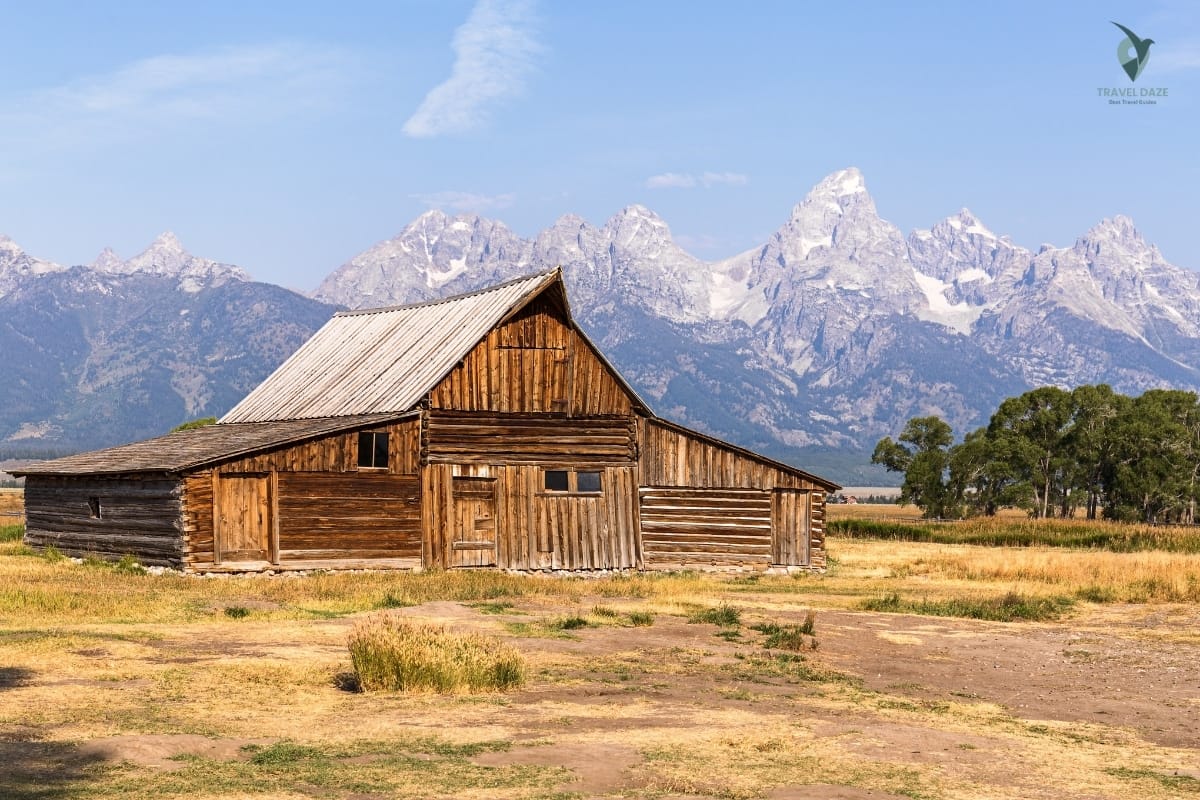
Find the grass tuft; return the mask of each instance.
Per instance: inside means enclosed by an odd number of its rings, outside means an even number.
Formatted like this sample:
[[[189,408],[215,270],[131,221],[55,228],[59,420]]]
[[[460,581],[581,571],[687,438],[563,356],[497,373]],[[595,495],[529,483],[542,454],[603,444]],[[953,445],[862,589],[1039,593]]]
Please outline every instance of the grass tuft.
[[[906,600],[897,591],[862,601],[860,606],[863,610],[890,613],[907,613],[934,616],[959,617],[993,621],[1038,621],[1059,619],[1063,613],[1074,605],[1074,600],[1067,597],[1036,597],[1010,592],[998,597],[986,598],[952,598],[945,600]]]
[[[63,561],[67,558],[58,548],[53,545],[47,545],[40,553],[41,558],[50,563],[55,563]]]
[[[149,573],[144,566],[142,566],[132,554],[125,554],[116,562],[112,566],[115,573],[127,575],[145,575]]]
[[[655,617],[653,613],[645,611],[633,611],[628,613],[628,618],[631,625],[635,627],[647,627],[654,625]]]
[[[524,658],[517,650],[491,637],[475,633],[453,633],[440,626],[424,625],[384,615],[376,615],[357,623],[348,641],[352,664],[363,691],[433,691],[439,693],[501,691],[517,688],[524,683],[526,670]]]
[[[1132,769],[1131,768],[1108,768],[1104,771],[1112,776],[1130,780],[1148,780],[1156,782],[1165,788],[1179,793],[1200,794],[1200,779],[1188,775],[1168,774],[1146,769]]]
[[[231,619],[242,619],[248,617],[250,614],[250,610],[243,606],[229,606],[224,608],[224,614]]]
[[[253,753],[250,759],[250,763],[260,766],[287,766],[302,761],[317,760],[327,758],[319,749],[284,740],[265,747],[251,744],[243,747],[244,751]]]
[[[1126,553],[1155,550],[1180,553],[1200,554],[1200,533],[1193,527],[1138,525],[1096,520],[1016,520],[997,518],[980,518],[959,522],[896,522],[855,518],[830,520],[828,531],[830,535],[851,538],[1002,547],[1022,547],[1041,546],[1075,549],[1095,549]]]
[[[796,652],[808,649],[816,650],[818,646],[815,636],[815,614],[809,610],[803,623],[796,625],[773,623],[766,623],[750,626],[752,630],[756,630],[764,635],[764,647],[771,649],[791,650]]]
[[[589,627],[591,623],[585,618],[577,614],[555,619],[546,624],[548,628],[555,630],[574,630]]]
[[[741,613],[739,609],[726,603],[722,603],[719,605],[701,609],[692,613],[689,617],[689,623],[703,623],[712,624],[722,627],[737,627],[741,621]]]
[[[8,525],[0,526],[0,543],[19,541],[23,538],[24,532],[24,525]]]

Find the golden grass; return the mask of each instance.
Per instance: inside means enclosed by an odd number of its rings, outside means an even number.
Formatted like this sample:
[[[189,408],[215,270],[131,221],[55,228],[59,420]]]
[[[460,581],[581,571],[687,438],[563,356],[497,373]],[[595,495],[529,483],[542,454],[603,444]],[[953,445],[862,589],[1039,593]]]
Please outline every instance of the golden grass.
[[[492,637],[473,632],[455,633],[443,627],[417,623],[385,614],[375,614],[357,623],[348,640],[352,666],[363,691],[433,691],[439,693],[505,691],[515,689],[524,683],[526,674],[525,660],[517,650]]]
[[[24,513],[24,494],[22,489],[4,488],[0,488],[0,514],[12,512]],[[5,519],[10,519],[0,515],[0,524],[3,524]]]

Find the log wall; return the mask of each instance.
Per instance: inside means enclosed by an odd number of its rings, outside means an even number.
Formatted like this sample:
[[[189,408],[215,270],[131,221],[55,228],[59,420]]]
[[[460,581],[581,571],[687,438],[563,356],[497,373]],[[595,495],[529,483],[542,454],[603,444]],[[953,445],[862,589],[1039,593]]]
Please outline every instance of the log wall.
[[[419,558],[421,554],[420,518],[418,483],[416,476],[393,476],[381,474],[333,475],[322,473],[280,473],[278,504],[279,562],[338,559]]]
[[[642,541],[647,567],[667,567],[679,565],[746,566],[756,565],[764,568],[772,564],[772,511],[771,492],[754,489],[700,489],[673,487],[640,489]]]
[[[630,464],[635,461],[637,450],[637,431],[633,416],[569,417],[564,415],[500,414],[429,411],[421,449],[422,460],[427,463],[458,463],[462,464],[513,463],[543,464],[563,462],[578,465]]]
[[[144,564],[179,567],[183,558],[181,528],[181,484],[179,480],[161,479],[31,476],[26,477],[26,541],[30,546],[40,548],[52,545],[64,553],[78,557],[94,556],[115,560],[128,553]],[[99,500],[100,518],[94,518],[89,502],[93,497]]]
[[[565,312],[545,293],[511,319],[493,329],[429,395],[430,408],[466,411],[561,413],[571,416],[606,415],[628,415],[632,410],[632,398],[595,351],[580,337],[566,320]]]
[[[652,419],[638,421],[642,535],[648,565],[703,565],[749,564],[825,568],[825,488],[805,477],[779,467],[731,445]]]

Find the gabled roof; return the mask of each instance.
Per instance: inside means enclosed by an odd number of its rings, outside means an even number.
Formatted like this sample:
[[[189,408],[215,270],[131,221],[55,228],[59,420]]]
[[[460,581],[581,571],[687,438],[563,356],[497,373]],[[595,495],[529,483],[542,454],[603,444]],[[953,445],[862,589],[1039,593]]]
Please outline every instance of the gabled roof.
[[[317,419],[211,425],[171,433],[152,439],[32,464],[12,472],[18,475],[74,475],[93,474],[178,473],[331,434],[376,426],[412,415],[390,413]]]
[[[419,304],[338,313],[265,380],[221,419],[221,424],[409,411],[433,388],[493,329],[515,314],[546,289],[557,284],[562,293],[563,306],[567,308],[560,269],[551,270],[465,294]],[[638,406],[648,408],[618,373],[604,362]],[[587,337],[571,322],[579,336]]]

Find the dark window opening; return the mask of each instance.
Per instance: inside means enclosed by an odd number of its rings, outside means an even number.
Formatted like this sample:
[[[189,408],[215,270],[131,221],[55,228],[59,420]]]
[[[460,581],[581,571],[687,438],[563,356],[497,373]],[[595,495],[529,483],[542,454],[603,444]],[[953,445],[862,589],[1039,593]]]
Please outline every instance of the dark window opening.
[[[565,492],[569,491],[568,474],[567,470],[545,470],[544,475],[544,488],[548,491],[554,491]]]
[[[583,493],[597,493],[601,492],[601,473],[597,471],[590,471],[586,472],[577,472],[577,491]]]
[[[358,453],[358,466],[362,468],[388,468],[388,432],[364,432],[359,434]]]
[[[102,519],[102,510],[100,498],[95,496],[90,496],[87,501],[91,518],[96,519]]]
[[[600,471],[580,471],[565,469],[544,469],[543,487],[545,492],[558,492],[574,494],[598,494],[602,492],[601,475]]]

